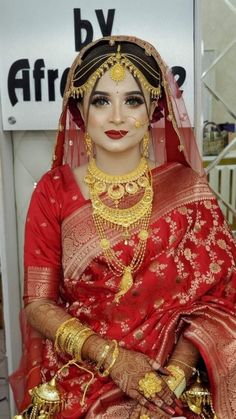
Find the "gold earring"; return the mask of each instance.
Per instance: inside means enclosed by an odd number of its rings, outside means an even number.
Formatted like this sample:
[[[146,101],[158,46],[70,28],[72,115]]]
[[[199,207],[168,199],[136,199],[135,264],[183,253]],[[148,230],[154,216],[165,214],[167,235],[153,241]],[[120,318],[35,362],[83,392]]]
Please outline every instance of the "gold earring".
[[[147,132],[145,135],[144,133],[144,136],[142,140],[142,156],[146,158],[148,158],[149,154],[149,136]]]
[[[85,138],[85,142],[86,152],[89,160],[90,159],[93,157],[93,143],[91,138],[89,134],[87,133],[86,132]]]

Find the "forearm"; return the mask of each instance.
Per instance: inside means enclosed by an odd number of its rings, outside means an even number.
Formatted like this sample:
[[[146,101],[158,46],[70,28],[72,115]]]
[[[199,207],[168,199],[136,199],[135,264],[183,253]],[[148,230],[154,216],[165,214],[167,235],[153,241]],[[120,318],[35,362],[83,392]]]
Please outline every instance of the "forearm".
[[[198,362],[200,355],[198,349],[189,341],[183,337],[181,336],[168,362],[168,364],[172,364],[179,365],[184,372],[186,377],[187,382],[192,375],[193,373],[193,368],[195,368]],[[179,359],[179,363],[177,362]]]
[[[25,311],[27,319],[30,325],[41,334],[45,337],[50,339],[54,341],[57,330],[62,323],[67,320],[71,317],[64,309],[52,301],[40,299],[30,303],[25,307]]]
[[[53,302],[48,300],[38,300],[28,304],[25,309],[27,319],[31,326],[45,337],[53,341],[55,340],[56,333],[59,327],[67,320],[71,318],[71,317],[64,309]],[[82,355],[83,359],[88,359],[95,362],[99,359],[100,354],[103,350],[106,341],[98,335],[93,335],[85,341],[82,350]]]

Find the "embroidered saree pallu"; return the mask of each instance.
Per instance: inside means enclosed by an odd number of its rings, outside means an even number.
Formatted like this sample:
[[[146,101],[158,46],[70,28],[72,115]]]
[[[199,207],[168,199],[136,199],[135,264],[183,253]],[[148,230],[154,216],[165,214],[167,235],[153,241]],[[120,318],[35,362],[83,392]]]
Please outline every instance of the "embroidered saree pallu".
[[[188,168],[172,162],[152,170],[154,198],[145,260],[134,278],[134,286],[116,303],[114,299],[119,287],[120,279],[114,276],[106,263],[92,219],[90,201],[84,199],[68,165],[52,170],[43,177],[35,190],[27,218],[26,237],[26,280],[25,299],[29,301],[43,296],[58,301],[72,315],[103,337],[117,340],[120,346],[144,353],[164,365],[175,346],[176,341],[181,334],[191,341],[198,349],[205,363],[217,417],[233,419],[236,415],[236,401],[234,391],[235,374],[236,326],[235,312],[236,274],[235,266],[236,252],[235,244],[221,212],[204,179]],[[87,394],[85,405],[81,406],[80,401],[89,375],[72,366],[62,371],[58,377],[58,385],[64,396],[64,408],[57,418],[113,418],[117,417],[128,418],[135,403],[119,390],[109,377],[103,379],[95,373],[95,378]],[[51,341],[42,339],[38,336],[33,337],[30,326],[24,326],[25,351],[20,369],[15,373],[14,382],[19,384],[14,388],[18,397],[22,409],[30,402],[26,390],[44,381],[49,381],[69,358],[55,352]],[[137,237],[135,231],[126,245],[119,235],[111,232],[109,239],[124,263],[128,264],[132,257]],[[186,409],[185,417],[198,417]],[[61,257],[63,262],[62,272],[60,266]]]

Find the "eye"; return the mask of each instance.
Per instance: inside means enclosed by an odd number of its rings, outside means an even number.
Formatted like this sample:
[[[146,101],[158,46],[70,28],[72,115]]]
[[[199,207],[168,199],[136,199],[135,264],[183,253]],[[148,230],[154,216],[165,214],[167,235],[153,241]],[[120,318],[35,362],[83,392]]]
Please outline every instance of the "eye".
[[[144,104],[144,100],[142,96],[136,95],[132,96],[128,96],[125,100],[125,104],[130,105],[128,106],[136,107],[141,105]]]
[[[104,96],[94,96],[92,100],[91,104],[97,107],[100,107],[105,106],[110,104],[110,102],[108,98]]]

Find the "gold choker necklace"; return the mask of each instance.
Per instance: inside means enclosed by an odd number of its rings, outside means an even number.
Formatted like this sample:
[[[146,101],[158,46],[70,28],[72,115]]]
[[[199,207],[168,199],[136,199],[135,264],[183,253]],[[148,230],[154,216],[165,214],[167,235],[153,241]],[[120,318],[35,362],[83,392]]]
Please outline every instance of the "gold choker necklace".
[[[133,273],[139,269],[144,259],[148,234],[148,229],[152,208],[153,192],[151,178],[146,157],[141,159],[139,165],[135,170],[125,175],[119,176],[112,176],[101,171],[96,165],[95,159],[91,159],[88,165],[87,173],[84,179],[89,188],[91,201],[93,210],[93,217],[94,221],[100,241],[100,245],[104,252],[109,267],[115,276],[122,276],[119,287],[119,291],[115,296],[115,302],[119,302],[119,299],[130,289],[133,284]],[[120,260],[111,246],[111,244],[105,233],[105,228],[113,228],[116,230],[120,230],[125,238],[129,237],[131,230],[139,228],[138,237],[139,241],[135,248],[132,260],[128,266],[127,266]],[[143,188],[143,193],[139,201],[127,208],[118,208],[121,199],[140,192]],[[109,206],[99,195],[106,192],[108,197],[114,202],[115,207]]]
[[[148,186],[149,180],[147,176],[148,170],[147,158],[141,158],[140,162],[137,168],[128,174],[115,176],[111,175],[105,173],[97,167],[96,162],[94,158],[89,160],[88,168],[88,172],[84,179],[87,184],[91,186],[95,194],[101,194],[106,192],[110,199],[114,201],[117,208],[120,202],[120,201],[126,194],[131,195],[135,195],[140,189]]]

